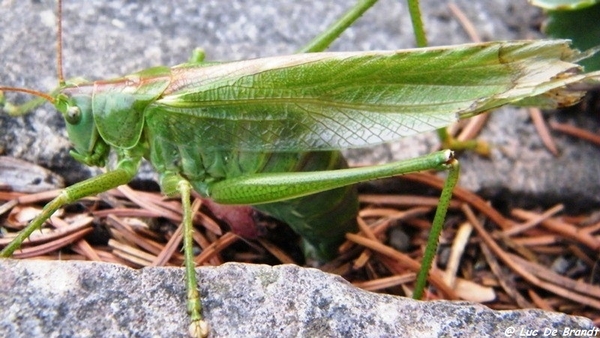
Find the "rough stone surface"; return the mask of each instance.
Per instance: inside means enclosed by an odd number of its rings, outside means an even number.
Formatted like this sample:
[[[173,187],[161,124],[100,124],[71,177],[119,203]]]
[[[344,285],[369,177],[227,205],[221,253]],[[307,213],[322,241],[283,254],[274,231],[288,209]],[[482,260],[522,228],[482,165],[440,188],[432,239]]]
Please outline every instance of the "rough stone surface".
[[[65,0],[64,5],[64,68],[67,77],[81,76],[92,80],[111,78],[156,65],[174,65],[186,61],[194,47],[205,47],[208,60],[235,60],[292,53],[322,30],[349,6],[347,0],[317,2],[310,0],[294,1],[242,0],[197,2],[189,0],[136,2],[119,0],[87,1],[84,7],[80,2]],[[600,181],[596,178],[600,169],[600,150],[582,141],[576,141],[563,136],[556,137],[561,154],[557,159],[544,149],[524,110],[510,108],[495,112],[481,138],[494,145],[491,160],[468,153],[460,157],[463,164],[461,184],[489,198],[500,198],[511,203],[530,202],[549,204],[562,202],[574,207],[584,208],[600,204]],[[49,90],[56,85],[55,60],[55,14],[54,1],[0,1],[3,20],[0,42],[0,84]],[[0,153],[35,162],[64,175],[69,185],[90,175],[90,170],[76,163],[67,153],[69,145],[64,133],[62,120],[52,107],[46,105],[30,116],[16,119],[0,115]],[[415,46],[405,1],[382,0],[334,44],[330,50],[363,50],[408,48]],[[540,12],[523,1],[492,0],[484,2],[453,0],[470,19],[484,40],[518,39],[539,37],[537,30],[541,18]],[[424,17],[431,45],[457,44],[471,41],[449,10],[446,1],[422,1]],[[349,152],[353,163],[376,163],[412,157],[429,152],[437,146],[437,138],[431,133],[373,149]],[[581,115],[561,116],[591,130],[598,130],[598,118]],[[151,170],[146,165],[142,177],[152,177]]]
[[[354,287],[339,277],[313,269],[304,269],[293,265],[271,266],[229,263],[219,267],[198,269],[200,291],[204,307],[204,314],[211,327],[211,337],[505,337],[506,330],[514,330],[515,337],[523,330],[555,330],[562,334],[565,329],[593,330],[590,319],[537,310],[509,311],[494,311],[480,305],[463,302],[454,303],[446,301],[424,302],[398,297],[367,292]],[[136,270],[105,263],[25,261],[1,260],[0,265],[0,283],[3,287],[0,297],[0,330],[7,337],[186,337],[188,319],[185,310],[183,268],[148,268]]]
[[[9,188],[8,190],[30,193],[36,193],[56,189],[64,188],[64,181],[61,176],[42,167],[33,164],[29,162],[6,156],[0,156],[0,186]]]

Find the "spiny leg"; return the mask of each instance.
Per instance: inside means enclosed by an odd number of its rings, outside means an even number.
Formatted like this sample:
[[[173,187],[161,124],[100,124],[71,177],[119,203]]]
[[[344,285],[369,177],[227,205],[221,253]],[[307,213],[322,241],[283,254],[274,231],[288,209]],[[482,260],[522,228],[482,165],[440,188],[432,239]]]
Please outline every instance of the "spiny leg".
[[[339,36],[359,18],[379,0],[360,0],[341,17],[324,31],[299,50],[296,53],[306,53],[321,52],[328,48]]]
[[[449,150],[443,150],[416,158],[368,167],[321,171],[284,173],[260,173],[233,178],[210,184],[206,192],[208,197],[221,204],[259,204],[276,202],[309,195],[320,192],[362,182],[426,170],[446,170],[453,159],[453,152]]]
[[[228,204],[256,204],[276,202],[282,200],[298,197],[365,181],[432,169],[439,170],[448,170],[449,174],[441,194],[440,201],[436,212],[422,265],[415,288],[414,298],[420,298],[423,292],[427,276],[437,249],[438,240],[452,195],[452,191],[458,180],[459,172],[459,163],[453,156],[453,151],[444,150],[416,158],[370,167],[346,169],[318,172],[276,173],[264,173],[240,177],[218,182],[210,186],[209,193],[210,197],[219,203]]]
[[[189,327],[189,332],[192,337],[204,337],[208,336],[209,326],[202,318],[201,313],[202,309],[195,269],[193,249],[193,218],[191,204],[190,200],[192,187],[188,181],[179,177],[176,188],[181,197],[183,216],[182,225],[183,223],[183,234],[184,256],[185,272],[187,295],[187,310],[191,319],[191,323]]]
[[[438,138],[440,139],[443,148],[450,149],[457,151],[464,150],[473,150],[481,155],[488,156],[490,152],[489,145],[485,142],[477,140],[469,140],[463,141],[455,139],[448,131],[447,128],[437,129]],[[419,0],[408,0],[408,6],[416,42],[418,48],[427,47],[428,43],[424,25],[423,23]]]
[[[452,196],[452,192],[457,183],[459,178],[460,168],[459,162],[455,159],[451,159],[448,164],[448,176],[443,187],[432,225],[425,251],[419,272],[417,277],[413,294],[413,299],[421,299],[424,291],[427,279],[431,266],[436,254],[439,241],[439,237],[443,228],[448,208],[450,204]]]
[[[8,244],[0,253],[0,257],[10,257],[35,230],[40,229],[44,222],[50,218],[54,212],[65,205],[76,201],[82,198],[98,194],[127,183],[132,179],[137,171],[137,165],[131,160],[124,160],[119,163],[116,170],[94,177],[63,189],[59,196],[58,196],[47,204],[39,215]]]
[[[421,299],[425,288],[426,280],[438,247],[440,233],[443,227],[449,204],[452,196],[452,192],[458,181],[460,169],[459,163],[455,158],[449,163],[448,172],[448,176],[441,194],[439,203],[435,214],[421,266],[415,285],[413,296],[414,299]],[[475,140],[463,141],[456,141],[448,132],[447,128],[442,128],[437,130],[440,139],[445,147],[457,150],[468,149],[473,149],[484,155],[490,152],[486,143]],[[419,0],[408,0],[408,6],[415,36],[418,47],[427,47],[428,43],[425,30],[422,19]]]
[[[425,30],[422,19],[422,13],[421,15],[419,0],[408,0],[408,7],[410,15],[415,37],[416,39],[417,47],[427,47],[428,44]]]

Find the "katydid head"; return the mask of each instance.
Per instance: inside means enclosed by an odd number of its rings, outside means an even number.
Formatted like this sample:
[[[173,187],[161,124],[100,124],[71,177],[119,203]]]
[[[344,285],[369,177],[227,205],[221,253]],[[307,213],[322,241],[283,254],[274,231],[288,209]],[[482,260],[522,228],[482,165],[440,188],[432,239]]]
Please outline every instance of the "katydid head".
[[[85,85],[80,79],[60,87],[54,101],[55,107],[64,117],[68,135],[74,149],[69,153],[77,160],[89,166],[104,166],[110,148],[106,144],[99,136],[94,119],[92,105],[92,96],[93,86]]]
[[[92,108],[92,94],[93,86],[85,84],[83,80],[78,79],[62,85],[51,93],[47,94],[33,90],[24,88],[8,87],[0,87],[0,111],[5,110],[9,115],[18,116],[25,114],[45,101],[51,102],[63,116],[65,121],[67,132],[74,148],[70,154],[77,160],[89,166],[104,166],[109,152],[109,147],[102,139],[99,135],[94,119]],[[30,94],[42,98],[33,105],[14,106],[1,100],[3,91],[10,92],[18,92]]]

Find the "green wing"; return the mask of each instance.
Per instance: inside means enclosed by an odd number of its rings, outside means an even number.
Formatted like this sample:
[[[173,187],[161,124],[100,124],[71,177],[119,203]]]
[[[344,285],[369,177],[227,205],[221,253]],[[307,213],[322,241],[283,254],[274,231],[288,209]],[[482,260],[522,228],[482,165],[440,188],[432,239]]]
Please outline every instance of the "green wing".
[[[570,49],[567,41],[537,41],[500,42],[397,51],[303,54],[259,59],[206,66],[181,66],[172,69],[172,83],[149,111],[152,122],[167,129],[165,135],[177,144],[185,144],[193,134],[207,150],[290,151],[329,150],[373,145],[446,126],[460,119],[506,104],[532,98],[552,90],[583,79],[578,66],[567,61],[577,53]],[[547,94],[556,102],[561,96]]]

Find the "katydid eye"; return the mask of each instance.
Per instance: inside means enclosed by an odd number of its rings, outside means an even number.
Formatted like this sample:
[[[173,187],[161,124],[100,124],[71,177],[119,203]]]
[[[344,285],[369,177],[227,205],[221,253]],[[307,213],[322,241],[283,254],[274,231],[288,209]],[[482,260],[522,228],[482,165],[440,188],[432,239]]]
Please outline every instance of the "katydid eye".
[[[66,113],[65,118],[68,123],[72,125],[75,125],[79,123],[81,119],[81,111],[78,106],[73,106],[68,108]]]

